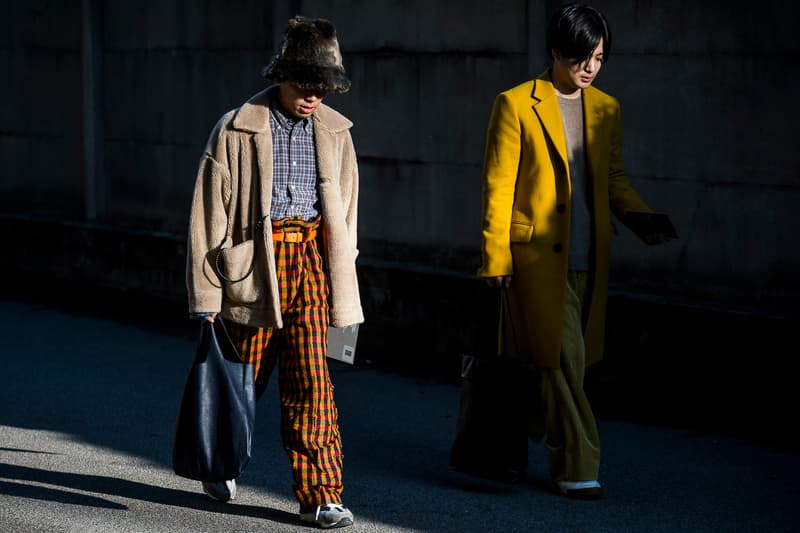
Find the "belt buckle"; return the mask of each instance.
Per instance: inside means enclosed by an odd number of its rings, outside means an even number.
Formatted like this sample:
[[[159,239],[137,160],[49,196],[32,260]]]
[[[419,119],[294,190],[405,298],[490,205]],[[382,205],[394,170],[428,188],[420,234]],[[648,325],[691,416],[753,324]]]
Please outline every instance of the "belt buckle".
[[[286,242],[295,243],[302,242],[303,233],[295,231],[289,232],[284,230],[284,241]]]

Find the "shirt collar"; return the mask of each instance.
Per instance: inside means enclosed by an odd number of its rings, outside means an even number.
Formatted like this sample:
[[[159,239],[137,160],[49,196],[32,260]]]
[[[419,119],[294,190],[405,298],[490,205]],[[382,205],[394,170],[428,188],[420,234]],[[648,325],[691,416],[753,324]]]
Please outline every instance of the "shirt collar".
[[[299,119],[291,115],[283,109],[278,100],[278,94],[277,87],[275,87],[270,99],[270,110],[272,115],[277,121],[280,126],[290,131],[291,131],[294,126],[299,123],[305,132],[308,132],[311,127],[311,122],[310,118]]]

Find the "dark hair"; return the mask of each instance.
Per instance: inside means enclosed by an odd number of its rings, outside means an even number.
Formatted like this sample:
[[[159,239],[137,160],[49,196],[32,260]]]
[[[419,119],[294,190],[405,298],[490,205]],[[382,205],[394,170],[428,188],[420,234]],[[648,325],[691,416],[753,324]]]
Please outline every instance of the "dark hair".
[[[571,60],[575,63],[581,63],[589,57],[602,38],[603,46],[604,62],[608,60],[611,52],[611,31],[605,16],[596,9],[586,5],[578,4],[569,4],[561,7],[552,18],[549,24],[546,35],[546,44],[548,53],[554,50],[563,57]]]

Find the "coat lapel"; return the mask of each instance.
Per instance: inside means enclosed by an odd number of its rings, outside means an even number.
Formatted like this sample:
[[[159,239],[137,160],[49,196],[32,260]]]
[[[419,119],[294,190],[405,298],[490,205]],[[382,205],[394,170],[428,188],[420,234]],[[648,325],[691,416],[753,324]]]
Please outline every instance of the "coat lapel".
[[[584,126],[586,155],[590,176],[595,177],[602,175],[598,166],[600,163],[598,155],[599,144],[602,144],[598,130],[603,118],[603,106],[601,101],[596,97],[600,94],[590,87],[583,91]]]
[[[321,183],[327,183],[339,175],[335,170],[334,163],[331,159],[330,155],[334,153],[335,144],[334,133],[329,130],[326,126],[319,121],[315,121],[314,126],[314,136],[316,152],[318,178]]]
[[[315,143],[317,158],[317,168],[320,184],[339,179],[340,169],[340,161],[334,156],[341,153],[339,147],[340,138],[339,134],[346,131],[352,126],[352,122],[322,103],[313,115]]]
[[[255,95],[241,107],[234,118],[232,125],[236,129],[253,134],[252,147],[241,147],[245,150],[252,149],[255,153],[255,160],[261,181],[250,185],[259,188],[259,205],[261,216],[268,216],[271,208],[273,173],[272,137],[269,122],[269,105],[272,92],[270,87]]]
[[[264,216],[268,216],[271,209],[271,205],[273,181],[273,164],[272,141],[271,131],[268,129],[266,132],[256,133],[253,141],[259,175],[261,178],[259,188],[260,213]]]
[[[546,73],[535,80],[533,91],[531,96],[534,102],[532,107],[552,143],[560,157],[565,168],[568,168],[568,161],[565,134],[558,101],[555,91],[549,77],[549,73]]]

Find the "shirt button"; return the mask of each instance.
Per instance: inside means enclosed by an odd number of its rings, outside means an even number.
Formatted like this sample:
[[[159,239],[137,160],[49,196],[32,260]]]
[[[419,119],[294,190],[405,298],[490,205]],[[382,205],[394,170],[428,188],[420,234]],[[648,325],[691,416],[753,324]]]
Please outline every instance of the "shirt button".
[[[557,243],[553,245],[552,250],[556,253],[557,253],[561,252],[562,248],[562,245],[559,243]]]
[[[556,207],[558,213],[564,213],[566,209],[566,208],[565,204],[561,203],[563,204],[558,204]]]
[[[297,163],[293,161],[292,164],[294,166],[298,165],[297,164]]]

